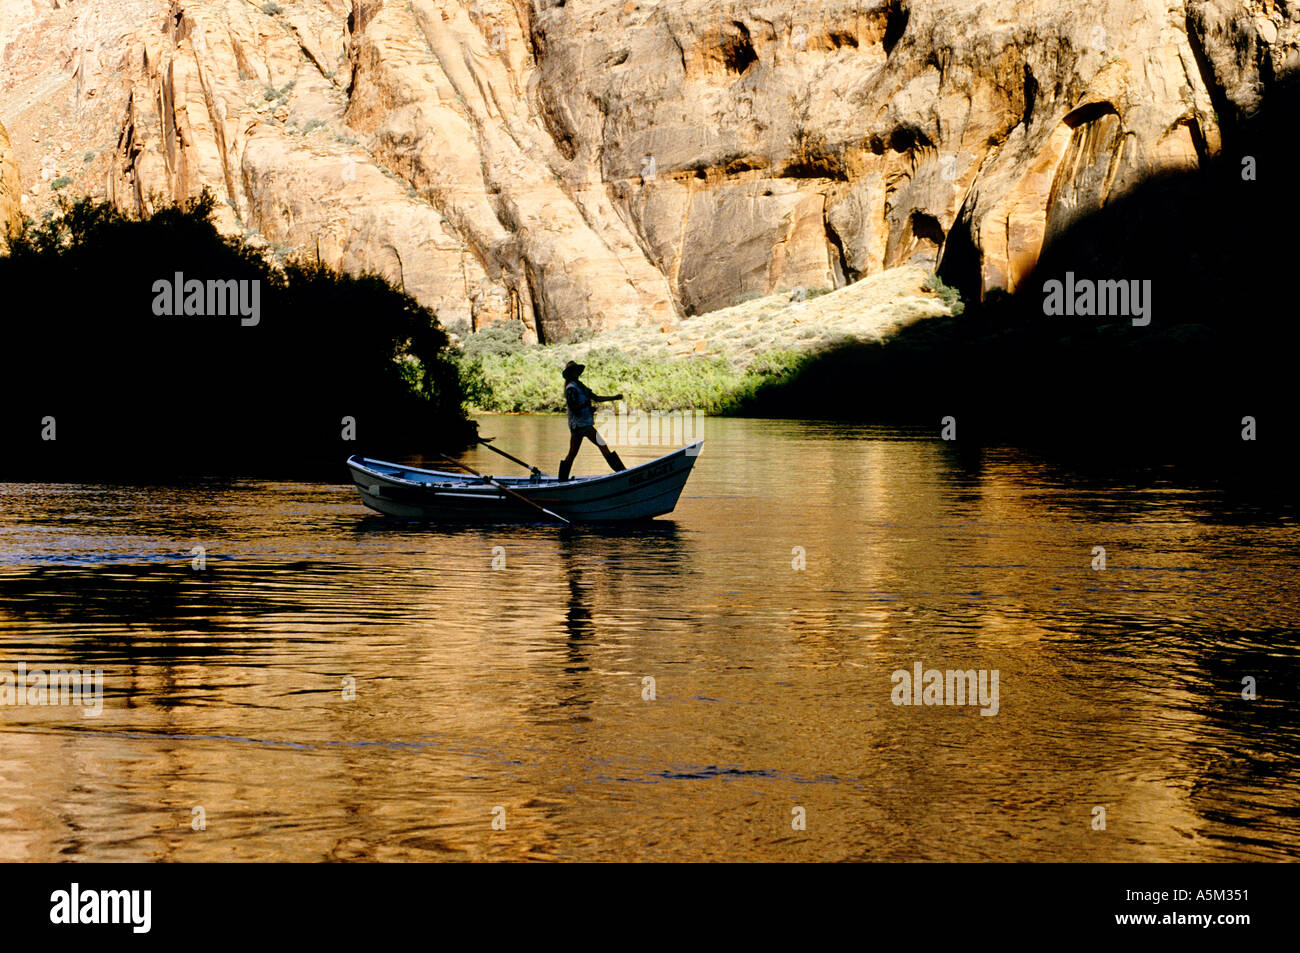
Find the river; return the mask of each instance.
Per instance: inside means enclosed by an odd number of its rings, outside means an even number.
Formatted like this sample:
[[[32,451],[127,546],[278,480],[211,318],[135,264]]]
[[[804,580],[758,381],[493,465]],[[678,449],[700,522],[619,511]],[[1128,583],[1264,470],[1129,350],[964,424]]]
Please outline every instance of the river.
[[[698,464],[672,517],[634,528],[436,527],[391,522],[364,509],[350,485],[248,481],[163,486],[0,484],[0,668],[103,670],[101,714],[70,707],[0,706],[0,860],[1005,860],[1134,861],[1276,860],[1300,857],[1300,599],[1300,533],[1293,504],[1253,502],[1163,470],[1107,479],[1081,476],[1012,448],[964,454],[924,433],[820,423],[707,419]],[[501,446],[554,472],[567,437],[562,417],[489,417],[482,423]],[[897,686],[920,668],[977,672],[990,693],[958,704],[895,704],[925,699]],[[512,467],[481,448],[465,460],[503,474]],[[600,456],[586,446],[574,472],[600,472]],[[630,465],[667,450],[618,447]]]

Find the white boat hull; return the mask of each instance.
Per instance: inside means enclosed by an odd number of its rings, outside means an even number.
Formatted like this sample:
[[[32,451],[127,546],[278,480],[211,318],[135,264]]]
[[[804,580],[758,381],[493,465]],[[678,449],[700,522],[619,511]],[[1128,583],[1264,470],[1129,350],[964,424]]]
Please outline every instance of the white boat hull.
[[[699,441],[658,459],[613,474],[575,478],[562,482],[547,475],[536,481],[526,478],[491,478],[521,496],[573,522],[600,522],[650,519],[673,511],[703,443]],[[485,481],[462,473],[414,468],[354,455],[347,462],[365,505],[384,515],[415,520],[454,521],[536,521],[548,519],[542,512]]]

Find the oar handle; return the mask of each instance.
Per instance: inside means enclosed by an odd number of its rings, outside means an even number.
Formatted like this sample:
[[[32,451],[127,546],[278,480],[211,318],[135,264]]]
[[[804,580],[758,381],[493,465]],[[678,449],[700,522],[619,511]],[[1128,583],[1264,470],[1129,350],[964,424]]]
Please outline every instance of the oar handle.
[[[529,470],[535,475],[540,475],[541,471],[536,467],[516,457],[509,453],[492,446],[490,442],[493,438],[480,438],[479,443],[496,453],[524,467]]]
[[[571,524],[570,520],[548,509],[520,494],[510,489],[491,477],[481,473],[453,458],[448,455],[440,454],[441,459],[458,466],[477,477],[491,484],[504,494],[508,495],[540,511],[550,517],[558,520],[566,524]]]

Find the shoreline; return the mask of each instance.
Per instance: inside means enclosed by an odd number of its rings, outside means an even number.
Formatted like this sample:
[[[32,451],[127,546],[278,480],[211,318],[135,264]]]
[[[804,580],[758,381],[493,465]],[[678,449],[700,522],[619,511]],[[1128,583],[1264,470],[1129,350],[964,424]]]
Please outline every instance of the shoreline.
[[[763,389],[792,378],[809,359],[846,345],[883,343],[902,331],[935,318],[951,317],[961,312],[958,296],[920,265],[909,265],[887,270],[834,290],[795,289],[741,302],[730,307],[674,321],[603,331],[583,340],[552,344],[524,344],[522,324],[499,324],[459,336],[449,328],[458,347],[455,356],[469,412],[516,413],[562,411],[562,393],[554,385],[564,364],[572,360],[589,365],[585,381],[598,392],[611,387],[628,395],[628,403],[649,411],[688,410],[717,414],[733,413]]]

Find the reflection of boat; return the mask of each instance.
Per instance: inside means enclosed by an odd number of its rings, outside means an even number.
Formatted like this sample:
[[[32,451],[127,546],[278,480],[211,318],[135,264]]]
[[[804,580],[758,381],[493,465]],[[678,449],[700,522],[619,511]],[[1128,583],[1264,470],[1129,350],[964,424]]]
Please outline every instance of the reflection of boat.
[[[476,477],[455,472],[421,469],[354,456],[347,461],[366,506],[389,516],[431,520],[535,520],[543,516],[537,507],[543,507],[573,522],[589,522],[646,519],[672,512],[703,444],[701,440],[662,457],[619,472],[596,476],[575,477],[563,482],[554,477],[541,475],[532,478]]]

